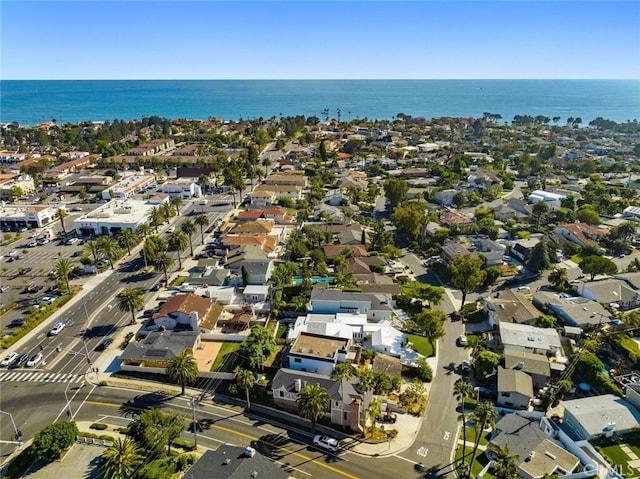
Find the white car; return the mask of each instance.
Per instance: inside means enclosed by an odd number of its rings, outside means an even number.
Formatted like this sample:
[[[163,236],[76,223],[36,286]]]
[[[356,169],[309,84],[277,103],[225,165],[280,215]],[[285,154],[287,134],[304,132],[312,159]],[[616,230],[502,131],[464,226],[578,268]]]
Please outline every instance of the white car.
[[[64,330],[65,326],[65,323],[60,322],[56,324],[55,324],[53,328],[49,333],[50,336],[55,336],[57,335]]]
[[[26,367],[33,367],[37,365],[43,358],[43,354],[39,351],[38,353],[31,357],[27,363],[26,362]]]
[[[72,245],[79,241],[78,238],[72,238],[67,241],[67,245]]]
[[[172,226],[168,228],[167,231],[167,232],[171,233],[175,231],[176,229],[176,227],[174,226]]]
[[[19,355],[15,352],[11,352],[0,362],[0,366],[4,367],[8,366],[13,363],[18,356]]]
[[[531,288],[527,286],[521,286],[517,288],[518,293],[519,292],[527,292],[531,291]]]
[[[462,335],[457,338],[457,344],[462,347],[467,346],[468,342],[466,335]]]
[[[333,452],[337,451],[339,444],[338,440],[334,438],[328,436],[316,435],[313,440],[313,445],[324,448]]]
[[[16,250],[14,250],[10,252],[6,255],[9,257],[14,257],[18,255],[18,251]]]
[[[37,241],[30,241],[32,242],[28,243],[28,247],[36,247],[38,245]]]

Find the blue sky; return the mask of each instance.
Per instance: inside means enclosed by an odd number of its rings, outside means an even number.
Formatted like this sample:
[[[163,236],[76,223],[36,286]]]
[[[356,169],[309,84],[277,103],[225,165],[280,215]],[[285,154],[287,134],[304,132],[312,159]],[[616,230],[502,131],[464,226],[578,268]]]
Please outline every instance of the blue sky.
[[[1,79],[324,79],[328,78],[379,79],[517,78],[640,79],[640,1],[552,1],[445,2],[429,1],[286,1],[199,1],[193,2],[133,1],[0,1]]]

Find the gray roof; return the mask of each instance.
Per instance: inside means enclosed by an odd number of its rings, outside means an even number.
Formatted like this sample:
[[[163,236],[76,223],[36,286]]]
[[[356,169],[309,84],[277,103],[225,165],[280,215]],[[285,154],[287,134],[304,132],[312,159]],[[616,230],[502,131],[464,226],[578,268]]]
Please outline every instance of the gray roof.
[[[485,303],[488,303],[488,307],[494,311],[495,318],[501,322],[507,322],[528,323],[537,317],[542,315],[543,313],[533,306],[524,296],[509,289],[507,289],[485,299]]]
[[[596,436],[602,434],[606,426],[611,422],[615,423],[615,431],[626,431],[637,426],[640,422],[640,412],[635,407],[625,400],[611,394],[603,395],[565,401],[561,402],[565,409],[565,413],[569,412],[591,436]]]
[[[212,286],[220,286],[224,285],[226,279],[230,272],[228,269],[211,267],[207,267],[204,271],[200,271],[189,275],[188,282],[190,284],[206,284]]]
[[[529,352],[510,349],[505,349],[504,353],[506,369],[519,369],[524,372],[530,374],[536,374],[546,376],[550,376],[550,369],[549,360],[546,356]]]
[[[538,426],[536,421],[525,418],[514,413],[507,414],[496,423],[497,434],[490,442],[497,445],[508,445],[511,454],[517,454],[522,462],[530,452],[548,437]]]
[[[339,289],[323,288],[312,288],[311,301],[315,300],[336,301],[372,301],[373,298],[371,294],[365,294],[357,292],[345,292]]]
[[[342,401],[348,404],[354,399],[363,397],[355,389],[354,385],[343,378],[342,382],[340,383],[328,376],[320,374],[294,370],[286,368],[280,368],[277,372],[272,382],[272,390],[277,390],[283,387],[290,392],[295,392],[295,379],[301,379],[303,385],[312,383],[319,385],[328,391],[332,401]]]
[[[267,273],[272,261],[271,259],[252,259],[250,260],[246,260],[241,263],[241,267],[245,268],[248,274],[257,275],[263,275]]]
[[[630,286],[635,289],[640,289],[640,272],[629,272],[615,275],[614,277],[622,280],[626,282]]]
[[[266,478],[271,479],[288,479],[288,473],[257,451],[252,458],[244,454],[245,448],[223,444],[215,450],[207,450],[193,466],[183,475],[183,479],[250,479],[255,471],[258,479]]]
[[[599,302],[604,303],[619,302],[617,301],[628,302],[632,301],[637,297],[638,292],[631,288],[626,281],[616,279],[604,279],[604,280],[585,282],[585,288],[592,292]]]
[[[533,397],[533,393],[532,378],[526,373],[520,370],[514,369],[506,369],[498,366],[498,375],[497,388],[498,392],[515,392],[527,397]]]
[[[565,321],[578,326],[583,327],[587,325],[597,325],[601,317],[610,318],[612,315],[597,302],[583,297],[561,298],[557,293],[546,291],[541,291],[534,294],[534,303],[540,304],[550,309],[555,314],[559,316]]]
[[[188,349],[192,349],[196,346],[200,333],[193,331],[176,332],[170,331],[162,331],[158,332],[149,332],[147,336],[140,342],[130,342],[121,355],[121,359],[132,360],[147,360],[160,361],[173,359],[177,353],[181,353]]]

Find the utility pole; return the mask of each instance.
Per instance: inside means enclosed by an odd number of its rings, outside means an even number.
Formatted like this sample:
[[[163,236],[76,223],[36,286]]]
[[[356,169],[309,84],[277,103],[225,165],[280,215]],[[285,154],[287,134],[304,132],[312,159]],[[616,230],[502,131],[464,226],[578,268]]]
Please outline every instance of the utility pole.
[[[192,414],[194,442],[196,452],[198,447],[197,438],[197,429],[199,425],[196,421],[196,409],[200,404],[203,394],[199,394],[201,395],[193,396],[190,401],[190,404],[192,408]]]

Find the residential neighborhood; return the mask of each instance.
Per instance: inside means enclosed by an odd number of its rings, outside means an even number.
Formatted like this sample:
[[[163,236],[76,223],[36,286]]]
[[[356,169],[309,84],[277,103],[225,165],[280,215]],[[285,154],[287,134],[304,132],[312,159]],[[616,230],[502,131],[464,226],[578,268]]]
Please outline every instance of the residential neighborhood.
[[[587,125],[543,117],[520,117],[504,124],[489,113],[480,118],[417,118],[399,113],[392,122],[291,117],[239,121],[146,119],[119,123],[3,125],[0,184],[2,241],[0,281],[10,289],[0,292],[3,357],[29,351],[23,361],[11,356],[0,375],[3,385],[33,377],[22,374],[66,374],[65,362],[86,359],[91,365],[80,388],[174,388],[173,398],[191,398],[176,434],[157,439],[160,448],[182,447],[177,455],[157,453],[154,460],[183,477],[207,477],[207,471],[224,464],[231,477],[302,477],[313,474],[284,468],[271,456],[278,438],[218,440],[217,448],[202,445],[207,435],[222,431],[196,420],[196,407],[206,404],[288,428],[322,454],[377,458],[381,463],[407,451],[406,460],[420,473],[438,443],[451,476],[511,478],[638,477],[640,469],[640,201],[637,194],[640,134],[637,124],[594,121]],[[96,418],[113,437],[100,439],[108,456],[125,441],[151,451],[149,424],[175,421],[169,408],[148,407],[125,424]],[[77,352],[65,332],[54,342],[40,342],[54,320],[60,329],[79,327],[76,343],[87,349]],[[66,418],[73,443],[87,441],[68,412]],[[27,371],[32,351],[45,353],[45,362]],[[54,298],[24,295],[47,286]],[[29,447],[44,449],[35,430]],[[95,307],[91,295],[105,295]],[[77,306],[81,315],[66,313]]]

